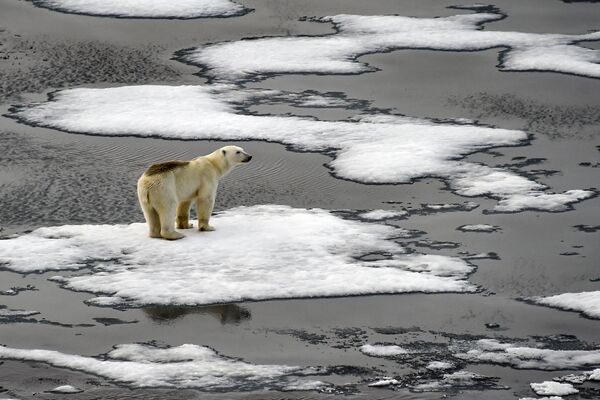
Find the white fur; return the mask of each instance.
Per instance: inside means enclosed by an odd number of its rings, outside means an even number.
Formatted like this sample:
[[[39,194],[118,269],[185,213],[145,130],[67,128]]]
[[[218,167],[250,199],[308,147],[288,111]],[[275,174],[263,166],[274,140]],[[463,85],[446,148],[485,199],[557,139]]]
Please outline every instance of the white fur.
[[[138,180],[137,188],[139,201],[150,230],[149,237],[175,240],[184,237],[182,233],[175,231],[174,221],[178,229],[186,229],[191,228],[189,221],[189,212],[191,205],[195,202],[197,207],[198,229],[202,231],[210,231],[215,229],[208,224],[213,209],[219,180],[226,175],[236,166],[242,163],[248,162],[251,158],[242,148],[235,146],[225,146],[208,155],[195,158],[187,163],[165,171],[149,175],[147,170]]]

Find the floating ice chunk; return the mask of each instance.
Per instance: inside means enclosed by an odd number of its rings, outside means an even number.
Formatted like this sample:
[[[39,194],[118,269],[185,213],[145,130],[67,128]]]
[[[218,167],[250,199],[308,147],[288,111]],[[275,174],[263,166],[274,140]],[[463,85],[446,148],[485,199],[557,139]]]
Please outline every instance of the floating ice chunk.
[[[589,190],[569,190],[563,193],[555,193],[557,194],[538,192],[532,191],[526,194],[516,194],[500,200],[495,210],[502,212],[511,212],[528,209],[534,210],[561,211],[569,210],[569,205],[591,197],[595,196],[595,193]]]
[[[454,368],[455,366],[454,364],[450,362],[437,361],[433,361],[428,364],[425,368],[432,370],[445,370]]]
[[[230,17],[246,14],[249,10],[240,4],[229,0],[180,0],[176,1],[162,0],[30,0],[37,6],[67,13],[126,18],[156,18],[187,19],[207,17]]]
[[[83,392],[83,390],[79,388],[69,385],[63,385],[55,388],[49,391],[51,393],[72,394],[79,393]]]
[[[463,225],[458,227],[457,229],[461,231],[468,232],[494,232],[500,230],[499,226],[495,226],[487,224],[473,224],[471,225]]]
[[[600,291],[592,291],[590,292],[567,293],[546,297],[534,297],[526,299],[536,304],[572,311],[577,311],[590,318],[600,319]]]
[[[399,218],[408,215],[408,212],[404,211],[394,210],[373,210],[359,214],[359,218],[370,220],[382,220],[386,219]]]
[[[519,400],[564,400],[563,397],[557,396],[552,396],[548,397],[536,398],[529,397],[519,398]]]
[[[378,357],[387,357],[407,354],[408,352],[407,350],[399,346],[395,345],[375,345],[366,344],[360,347],[361,352],[368,355]]]
[[[4,308],[6,306],[0,306],[0,320],[8,318],[19,318],[31,316],[35,315],[40,314],[38,311],[22,310],[16,310]]]
[[[309,391],[318,390],[331,385],[321,381],[293,381],[280,388],[280,390],[285,391]]]
[[[134,387],[193,388],[208,391],[230,390],[243,391],[259,389],[266,387],[279,388],[288,384],[290,375],[305,375],[314,373],[314,369],[280,365],[255,365],[236,359],[227,358],[207,347],[186,344],[176,347],[163,349],[137,344],[124,344],[115,347],[105,360],[92,357],[66,354],[56,351],[0,347],[0,359],[12,359],[45,363],[60,368],[66,368],[100,376],[119,383]],[[294,377],[293,382],[299,380]]]
[[[574,394],[580,392],[569,383],[562,383],[550,381],[545,381],[540,383],[530,383],[531,388],[537,395],[544,396],[562,396]]]
[[[205,67],[205,73],[214,78],[229,80],[246,79],[253,76],[264,77],[272,74],[293,73],[356,74],[375,70],[356,60],[360,55],[403,49],[418,49],[462,51],[476,51],[494,48],[506,48],[501,55],[500,69],[512,71],[551,71],[600,78],[600,51],[577,46],[578,42],[588,40],[600,40],[600,32],[577,35],[545,34],[481,30],[482,24],[502,19],[503,15],[499,13],[481,12],[467,15],[457,15],[439,18],[420,18],[397,16],[338,15],[311,19],[315,22],[329,22],[335,25],[337,33],[321,36],[273,37],[218,43],[180,52],[178,55],[182,61]]]
[[[98,294],[104,297],[89,300],[91,304],[114,306],[121,301],[124,305],[161,304],[206,304],[268,299],[412,292],[467,292],[477,290],[465,279],[475,268],[461,259],[436,255],[409,254],[397,243],[389,239],[396,237],[398,229],[390,226],[343,219],[327,211],[318,209],[298,209],[285,206],[265,205],[231,209],[214,217],[215,232],[205,233],[189,230],[185,239],[171,242],[147,238],[147,224],[136,223],[129,225],[71,225],[39,229],[14,239],[0,241],[0,261],[10,270],[26,273],[37,271],[81,268],[80,275],[61,278],[61,285],[70,289]],[[361,256],[374,253],[386,254],[390,257],[382,260],[361,260]]]
[[[427,392],[440,391],[448,389],[463,389],[472,388],[478,386],[483,386],[492,389],[506,389],[506,388],[495,385],[496,378],[486,376],[463,370],[447,374],[444,374],[442,379],[438,381],[431,381],[422,383],[412,386],[413,391]]]
[[[327,152],[335,157],[329,165],[337,176],[361,182],[376,183],[406,183],[420,177],[435,177],[446,180],[454,191],[463,196],[489,196],[501,199],[497,211],[512,212],[527,209],[558,211],[567,209],[568,204],[594,196],[595,192],[587,190],[575,190],[560,194],[549,194],[542,192],[545,186],[510,171],[459,160],[466,154],[496,146],[523,144],[527,138],[526,132],[462,124],[440,123],[426,120],[381,122],[321,121],[296,117],[247,115],[238,113],[226,100],[232,96],[221,86],[215,91],[209,86],[159,86],[147,85],[100,89],[73,89],[61,91],[53,95],[51,101],[11,109],[12,116],[30,124],[60,129],[64,131],[118,136],[127,135],[181,139],[260,140],[284,143],[298,150]],[[47,253],[52,255],[52,247]]]
[[[472,202],[466,202],[464,203],[453,203],[431,204],[422,204],[423,210],[427,212],[438,211],[470,211],[480,206],[476,203]]]
[[[383,377],[383,378],[374,382],[368,384],[369,387],[384,387],[392,385],[396,385],[400,383],[399,381],[390,377]]]
[[[574,384],[581,384],[588,380],[589,376],[586,374],[569,374],[564,376],[555,378],[553,379],[554,381],[563,382]]]
[[[476,342],[476,348],[464,353],[457,353],[456,357],[472,362],[500,364],[504,364],[521,369],[535,369],[550,370],[573,369],[596,365],[600,365],[600,350],[557,350],[536,348],[521,346],[516,344],[502,343],[493,339],[483,339]]]
[[[98,296],[93,298],[92,298],[85,301],[86,304],[92,305],[100,307],[110,307],[117,306],[127,301],[119,296]]]

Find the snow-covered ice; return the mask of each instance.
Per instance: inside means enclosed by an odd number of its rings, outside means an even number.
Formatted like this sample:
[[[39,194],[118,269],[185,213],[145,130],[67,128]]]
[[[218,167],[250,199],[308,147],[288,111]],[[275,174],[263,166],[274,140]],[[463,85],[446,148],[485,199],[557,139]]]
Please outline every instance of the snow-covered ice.
[[[352,121],[324,121],[288,116],[251,115],[238,113],[228,101],[235,93],[224,91],[222,86],[171,86],[145,85],[98,89],[70,89],[54,93],[50,101],[12,108],[10,115],[26,123],[80,133],[116,136],[125,135],[179,139],[260,140],[284,143],[298,150],[327,152],[335,158],[328,166],[340,177],[366,183],[407,183],[421,177],[435,177],[446,180],[453,191],[462,196],[490,196],[500,200],[495,210],[499,212],[514,212],[526,209],[553,211],[569,210],[570,204],[595,196],[596,192],[589,190],[572,190],[562,193],[547,193],[546,186],[508,170],[460,160],[464,155],[498,146],[512,146],[526,143],[527,134],[523,131],[500,129],[467,124],[445,123],[394,116],[363,116]]]
[[[546,297],[536,297],[528,298],[527,300],[536,304],[557,308],[570,311],[577,311],[590,318],[600,319],[600,291],[592,291],[590,292],[567,293]]]
[[[344,14],[312,19],[310,21],[332,23],[337,32],[321,36],[273,37],[242,40],[212,44],[179,52],[179,57],[182,61],[204,67],[204,73],[216,79],[233,80],[287,73],[352,74],[374,71],[374,68],[356,60],[360,55],[403,49],[422,49],[446,51],[478,51],[494,48],[503,49],[499,69],[507,71],[549,71],[600,78],[600,51],[586,48],[576,45],[582,41],[600,40],[600,32],[576,35],[511,32],[483,30],[481,25],[502,19],[504,15],[498,12],[478,12],[437,18],[419,18],[393,15],[381,16],[350,15]]]
[[[383,378],[368,384],[369,387],[386,387],[392,385],[396,385],[400,383],[399,381],[393,378],[389,377],[383,377]]]
[[[75,387],[71,385],[62,385],[49,390],[50,393],[72,394],[84,392],[83,391],[83,390],[79,388]]]
[[[366,344],[360,347],[361,352],[367,355],[378,357],[387,357],[407,354],[408,352],[407,350],[399,346],[395,345],[375,345]]]
[[[126,225],[71,225],[42,228],[16,238],[0,241],[0,261],[7,269],[24,273],[53,270],[80,270],[78,275],[52,279],[73,290],[92,292],[101,296],[97,301],[91,300],[91,304],[107,305],[176,304],[203,304],[272,299],[416,292],[469,292],[477,289],[465,279],[475,268],[461,259],[438,255],[406,254],[402,246],[390,239],[405,231],[390,226],[344,219],[322,209],[303,209],[272,205],[234,208],[214,216],[212,221],[217,230],[209,233],[187,230],[187,238],[174,242],[147,238],[147,224],[137,223]],[[360,256],[376,253],[387,254],[387,259],[365,260]]]
[[[242,5],[230,0],[179,0],[175,1],[163,0],[30,0],[37,6],[63,12],[70,13],[126,18],[162,18],[187,19],[207,17],[230,17],[244,14],[249,11]]]
[[[411,386],[411,389],[418,392],[432,392],[450,389],[457,389],[461,388],[466,389],[475,387],[480,385],[484,385],[489,388],[496,389],[504,389],[504,387],[496,386],[495,381],[496,379],[468,371],[463,370],[450,373],[444,374],[441,380],[434,380],[421,383]]]
[[[489,233],[494,232],[499,230],[501,229],[497,226],[486,224],[471,224],[469,225],[463,225],[458,227],[457,229],[461,231],[468,232],[484,232]]]
[[[476,203],[472,202],[466,202],[464,203],[452,203],[430,204],[422,204],[423,209],[429,211],[470,211],[480,206]]]
[[[400,210],[387,210],[379,209],[377,210],[373,210],[362,213],[358,215],[360,218],[368,220],[380,220],[398,218],[404,217],[408,215],[408,212]]]
[[[0,306],[0,320],[4,319],[17,318],[21,318],[36,315],[40,313],[38,311],[24,310],[15,310],[6,308],[6,306]]]
[[[455,366],[454,364],[450,362],[440,361],[433,361],[429,363],[428,363],[426,367],[425,368],[432,370],[445,370],[454,368]]]
[[[579,391],[570,384],[568,383],[562,383],[550,381],[546,381],[539,383],[530,383],[531,388],[537,395],[544,396],[564,396],[578,393]]]
[[[231,390],[241,391],[261,389],[268,387],[277,389],[291,384],[302,385],[302,380],[296,376],[316,373],[314,369],[282,365],[257,365],[223,356],[208,347],[186,344],[176,347],[163,349],[139,344],[124,344],[117,346],[107,354],[107,358],[99,358],[67,354],[56,351],[36,349],[23,349],[0,347],[0,359],[11,359],[46,363],[55,367],[70,369],[100,376],[121,384],[133,387],[193,388],[208,391]]]
[[[577,369],[590,366],[600,365],[600,350],[557,350],[531,347],[527,347],[523,345],[500,342],[494,339],[482,339],[476,342],[475,348],[464,353],[457,353],[455,356],[470,362],[488,363],[509,365],[514,368],[525,369],[559,370],[564,369]]]

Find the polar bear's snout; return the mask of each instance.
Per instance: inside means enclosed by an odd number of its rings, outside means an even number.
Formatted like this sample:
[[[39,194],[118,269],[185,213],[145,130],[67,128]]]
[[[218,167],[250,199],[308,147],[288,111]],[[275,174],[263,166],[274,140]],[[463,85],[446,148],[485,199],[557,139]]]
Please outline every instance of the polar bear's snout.
[[[244,153],[245,157],[242,161],[243,163],[247,163],[252,159],[252,155],[250,155],[246,153]]]

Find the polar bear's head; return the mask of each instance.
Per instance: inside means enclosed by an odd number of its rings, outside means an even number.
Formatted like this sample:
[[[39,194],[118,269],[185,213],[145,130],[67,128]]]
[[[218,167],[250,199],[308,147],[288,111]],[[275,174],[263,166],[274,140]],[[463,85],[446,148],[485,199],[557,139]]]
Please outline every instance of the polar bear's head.
[[[233,166],[243,163],[249,162],[252,158],[252,156],[245,152],[243,148],[236,146],[225,146],[220,149],[221,154],[225,159],[228,165]]]

